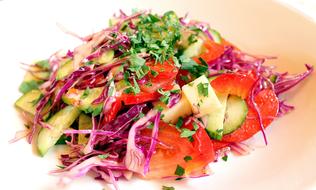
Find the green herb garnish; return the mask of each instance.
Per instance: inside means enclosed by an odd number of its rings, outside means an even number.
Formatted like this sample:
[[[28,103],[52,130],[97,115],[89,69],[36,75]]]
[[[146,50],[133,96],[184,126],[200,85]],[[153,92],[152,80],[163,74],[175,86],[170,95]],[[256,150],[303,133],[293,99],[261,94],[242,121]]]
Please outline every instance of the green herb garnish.
[[[185,173],[185,169],[179,165],[178,164],[174,174],[178,176],[183,176]]]
[[[208,97],[208,85],[210,84],[206,83],[200,83],[197,85],[198,93],[200,96]]]
[[[189,161],[193,159],[192,158],[191,156],[185,156],[184,159],[187,163]]]

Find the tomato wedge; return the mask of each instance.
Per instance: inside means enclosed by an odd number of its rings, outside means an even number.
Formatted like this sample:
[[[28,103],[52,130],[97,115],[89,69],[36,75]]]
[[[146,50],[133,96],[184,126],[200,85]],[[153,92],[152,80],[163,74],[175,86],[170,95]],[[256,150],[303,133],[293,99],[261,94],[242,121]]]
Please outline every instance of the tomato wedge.
[[[111,108],[105,115],[103,121],[104,123],[108,123],[115,119],[115,118],[117,114],[120,110],[122,107],[122,100],[120,98],[116,98],[115,102],[112,103]]]
[[[129,93],[130,94],[123,93],[120,97],[120,98],[124,103],[126,105],[131,105],[138,104],[151,101],[157,100],[162,95],[157,92],[151,93],[145,92],[141,92],[137,94]]]
[[[146,63],[150,70],[148,74],[145,76],[145,80],[149,81],[144,84],[140,85],[140,88],[142,91],[152,93],[161,88],[164,90],[168,90],[172,89],[173,85],[173,83],[176,77],[178,72],[178,68],[175,65],[173,61],[167,61],[163,63],[156,63],[153,61],[151,61]]]
[[[198,63],[200,62],[198,58],[201,57],[205,62],[209,62],[214,60],[218,58],[223,54],[225,50],[225,46],[223,44],[219,44],[208,38],[206,39],[205,40],[203,46],[204,46],[204,50],[198,57],[192,58]]]
[[[223,142],[240,142],[248,139],[261,130],[260,125],[259,118],[256,113],[256,112],[251,103],[249,95],[253,86],[255,82],[255,77],[251,74],[222,74],[211,82],[211,86],[218,92],[223,93],[239,96],[247,101],[248,109],[248,113],[246,119],[240,128],[239,128],[230,134],[224,135],[222,139]],[[254,98],[254,102],[256,103],[260,113],[262,119],[262,123],[265,128],[271,123],[276,116],[278,112],[279,103],[278,99],[273,90],[269,89],[264,89],[257,94]]]
[[[254,100],[257,105],[262,119],[262,123],[264,127],[265,128],[270,125],[270,124],[274,119],[277,115],[279,106],[279,103],[274,91],[273,91],[269,89],[265,89],[260,92],[255,96]],[[240,142],[250,138],[251,137],[261,130],[258,116],[257,115],[254,108],[250,106],[248,106],[248,111],[247,118],[241,127],[232,133],[224,136],[222,140],[222,141],[229,142]],[[251,105],[249,98],[247,101],[249,105]]]
[[[212,142],[203,128],[199,128],[193,136],[193,142],[190,142],[188,138],[180,138],[180,132],[174,127],[161,121],[159,127],[158,140],[162,142],[165,146],[158,144],[157,143],[156,150],[151,159],[149,172],[144,178],[152,178],[175,177],[181,177],[174,174],[178,165],[185,169],[185,175],[189,175],[193,173],[200,172],[211,162],[214,161],[215,155],[213,148]],[[151,130],[147,129],[142,131],[142,135],[151,136]],[[192,122],[182,127],[193,129]],[[192,158],[192,160],[185,161],[185,156]]]

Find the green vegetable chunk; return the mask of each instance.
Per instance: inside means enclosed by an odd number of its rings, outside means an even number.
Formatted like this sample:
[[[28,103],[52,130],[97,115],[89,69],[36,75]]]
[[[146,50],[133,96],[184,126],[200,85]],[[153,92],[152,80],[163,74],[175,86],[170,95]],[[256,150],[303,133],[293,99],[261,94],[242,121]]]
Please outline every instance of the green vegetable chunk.
[[[43,156],[47,153],[49,149],[55,145],[59,138],[63,135],[63,131],[71,126],[74,121],[76,120],[80,113],[80,111],[75,107],[71,106],[67,106],[58,112],[54,115],[48,120],[47,124],[53,128],[50,129],[46,128],[42,128],[38,136],[37,143],[37,147],[39,152],[41,156]]]

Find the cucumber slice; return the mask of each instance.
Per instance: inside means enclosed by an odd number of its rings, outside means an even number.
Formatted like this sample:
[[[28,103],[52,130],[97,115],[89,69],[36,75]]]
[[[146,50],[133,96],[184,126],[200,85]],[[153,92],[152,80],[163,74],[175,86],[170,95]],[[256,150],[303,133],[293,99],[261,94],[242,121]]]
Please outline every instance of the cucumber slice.
[[[99,64],[105,64],[109,63],[113,60],[114,56],[114,52],[113,50],[109,50],[102,53],[102,55],[95,61]]]
[[[103,88],[92,88],[94,89],[90,89],[82,90],[74,89],[68,90],[68,92],[67,93],[63,95],[62,99],[66,104],[75,106],[81,110],[86,112],[89,113],[93,112],[95,110],[93,109],[98,109],[103,104],[93,105],[92,106],[92,102],[100,96],[103,90]]]
[[[79,130],[91,129],[92,127],[92,121],[91,117],[88,116],[84,114],[80,114],[79,119]],[[86,135],[84,134],[79,134],[78,137],[78,144],[83,144],[83,145],[87,144],[88,140],[88,138],[84,136]]]
[[[242,125],[246,118],[248,112],[248,108],[246,103],[244,100],[237,96],[234,96],[230,95],[227,100],[227,103],[225,117],[223,130],[223,134],[225,135],[231,133],[237,129]]]
[[[67,106],[58,112],[49,119],[47,123],[48,124],[53,128],[51,129],[43,128],[40,132],[38,136],[37,143],[38,150],[41,156],[44,156],[51,147],[53,147],[58,140],[62,135],[64,130],[70,127],[71,125],[76,119],[79,116],[80,112],[76,107],[71,106]]]
[[[58,70],[57,73],[56,78],[57,80],[61,80],[65,78],[65,77],[69,75],[74,71],[73,62],[71,59],[67,59],[69,60],[66,60]]]
[[[202,39],[198,38],[196,42],[190,45],[184,50],[183,55],[184,55],[189,58],[197,56],[201,54],[203,46],[203,42],[204,43]]]
[[[36,105],[40,98],[41,98],[42,94],[40,90],[32,90],[28,92],[20,97],[15,103],[15,107],[19,109],[21,111],[23,111],[32,115],[33,116],[35,115],[36,109]],[[48,108],[49,106],[50,105],[45,106]],[[44,109],[45,111],[45,108]]]
[[[221,140],[223,135],[223,131],[224,125],[223,126],[225,115],[225,114],[227,99],[228,95],[226,94],[221,94],[217,93],[217,96],[222,106],[217,112],[213,112],[208,115],[207,118],[207,123],[206,130],[209,134],[212,139]]]

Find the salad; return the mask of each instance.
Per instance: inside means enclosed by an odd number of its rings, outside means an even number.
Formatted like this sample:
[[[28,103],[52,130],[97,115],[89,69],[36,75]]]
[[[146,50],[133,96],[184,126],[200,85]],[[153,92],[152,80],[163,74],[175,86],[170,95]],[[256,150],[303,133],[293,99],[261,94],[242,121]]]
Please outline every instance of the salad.
[[[24,94],[14,103],[25,123],[26,129],[18,132],[13,141],[23,138],[36,146],[40,156],[44,156],[52,147],[63,144],[66,151],[59,157],[60,165],[51,173],[65,179],[73,180],[89,173],[94,175],[95,179],[103,180],[114,185],[118,189],[117,181],[122,178],[129,179],[134,175],[146,179],[172,178],[177,179],[207,176],[209,163],[215,162],[220,158],[227,161],[227,154],[231,151],[238,154],[244,154],[248,148],[243,142],[258,133],[262,134],[264,142],[268,144],[265,130],[274,120],[294,109],[292,105],[287,104],[281,96],[312,73],[313,67],[307,64],[305,73],[292,75],[275,71],[275,66],[263,64],[274,57],[255,56],[244,52],[221,36],[219,32],[206,23],[177,16],[173,10],[160,15],[145,11],[134,11],[130,16],[120,10],[120,14],[110,19],[109,27],[85,37],[81,37],[66,30],[66,32],[82,40],[82,44],[65,53],[57,52],[46,59],[30,64],[24,64],[27,70],[24,80],[18,89]]]

